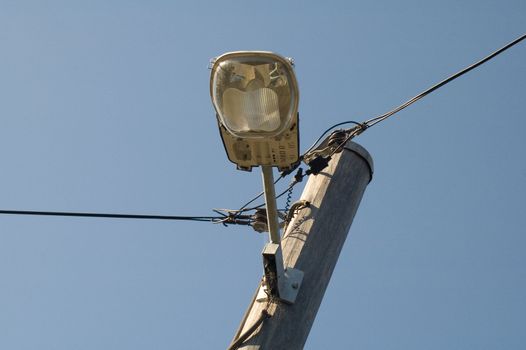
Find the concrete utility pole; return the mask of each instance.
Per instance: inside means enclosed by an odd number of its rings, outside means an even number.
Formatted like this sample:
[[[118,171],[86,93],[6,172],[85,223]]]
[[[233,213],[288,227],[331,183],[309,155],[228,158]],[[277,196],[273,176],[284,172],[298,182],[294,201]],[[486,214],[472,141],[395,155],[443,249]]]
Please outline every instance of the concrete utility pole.
[[[289,350],[302,349],[307,338],[352,222],[366,187],[372,178],[373,170],[372,158],[364,148],[353,142],[348,142],[342,152],[335,154],[327,167],[319,174],[309,178],[301,199],[310,202],[310,207],[300,210],[289,224],[282,240],[282,249],[285,265],[304,271],[304,278],[295,303],[291,305],[281,303],[253,300],[249,307],[234,339],[235,348],[246,350]],[[246,338],[242,335],[251,335],[240,344],[239,337]]]

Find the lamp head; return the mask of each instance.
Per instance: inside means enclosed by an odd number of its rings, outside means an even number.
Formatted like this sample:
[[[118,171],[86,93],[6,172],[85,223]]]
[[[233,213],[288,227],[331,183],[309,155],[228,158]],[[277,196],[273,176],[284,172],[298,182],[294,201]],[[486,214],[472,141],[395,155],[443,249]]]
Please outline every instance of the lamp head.
[[[299,161],[298,110],[299,92],[291,60],[270,52],[248,51],[226,53],[213,60],[211,69],[210,92],[213,104],[215,108],[221,136],[229,159],[237,165],[238,169],[249,170],[254,166],[263,165],[276,166],[282,170],[288,169]]]

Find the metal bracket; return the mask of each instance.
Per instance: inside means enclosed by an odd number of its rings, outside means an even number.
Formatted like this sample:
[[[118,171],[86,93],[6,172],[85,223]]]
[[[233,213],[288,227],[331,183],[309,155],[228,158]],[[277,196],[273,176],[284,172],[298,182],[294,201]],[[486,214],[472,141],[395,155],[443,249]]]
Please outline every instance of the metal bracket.
[[[284,268],[282,253],[280,244],[272,243],[266,244],[262,253],[263,257],[265,280],[257,295],[256,300],[259,301],[267,300],[270,296],[289,304],[293,304],[295,301],[302,283],[304,272],[297,269],[291,268]]]

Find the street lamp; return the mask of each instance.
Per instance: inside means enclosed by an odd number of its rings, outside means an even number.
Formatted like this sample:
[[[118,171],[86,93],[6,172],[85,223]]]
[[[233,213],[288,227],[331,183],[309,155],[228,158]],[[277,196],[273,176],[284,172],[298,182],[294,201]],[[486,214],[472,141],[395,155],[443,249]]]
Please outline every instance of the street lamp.
[[[255,166],[261,166],[262,172],[270,240],[263,250],[265,277],[265,292],[286,302],[293,304],[303,277],[303,272],[290,268],[284,268],[280,242],[280,233],[274,186],[272,167],[276,167],[280,170],[288,170],[294,167],[299,161],[298,105],[299,93],[296,79],[293,70],[293,61],[271,52],[251,51],[228,52],[212,60],[210,84],[211,99],[215,109],[221,137],[229,160],[236,164],[238,169],[249,171]]]
[[[214,60],[211,69],[210,92],[213,104],[215,108],[221,135],[228,157],[240,170],[250,170],[254,166],[276,166],[281,170],[289,169],[299,161],[298,108],[299,94],[291,60],[269,52],[242,51],[223,54]]]

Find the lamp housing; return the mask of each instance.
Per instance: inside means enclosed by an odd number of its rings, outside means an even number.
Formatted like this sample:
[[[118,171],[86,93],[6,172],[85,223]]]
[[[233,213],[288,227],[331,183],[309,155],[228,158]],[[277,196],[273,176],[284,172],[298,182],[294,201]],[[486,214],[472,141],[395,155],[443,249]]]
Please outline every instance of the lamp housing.
[[[299,161],[298,105],[299,101],[299,93],[292,60],[270,52],[256,51],[239,51],[226,53],[214,59],[211,66],[210,91],[212,102],[214,106],[222,140],[229,159],[241,170],[250,170],[254,166],[276,166],[281,170],[288,170]]]

